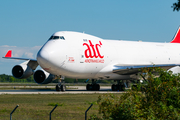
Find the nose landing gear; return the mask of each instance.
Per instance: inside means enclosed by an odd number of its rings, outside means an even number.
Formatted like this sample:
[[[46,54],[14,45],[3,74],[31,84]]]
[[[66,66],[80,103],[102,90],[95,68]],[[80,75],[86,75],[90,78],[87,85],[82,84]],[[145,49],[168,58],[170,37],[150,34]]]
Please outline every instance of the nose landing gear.
[[[66,91],[66,86],[61,84],[62,83],[58,83],[56,86],[56,91],[62,91],[62,92]]]
[[[60,76],[59,81],[59,82],[56,86],[56,91],[60,91],[65,92],[66,90],[66,86],[64,84],[64,77]],[[61,83],[61,81],[62,81],[62,82]],[[63,84],[62,85],[62,83],[63,83]]]

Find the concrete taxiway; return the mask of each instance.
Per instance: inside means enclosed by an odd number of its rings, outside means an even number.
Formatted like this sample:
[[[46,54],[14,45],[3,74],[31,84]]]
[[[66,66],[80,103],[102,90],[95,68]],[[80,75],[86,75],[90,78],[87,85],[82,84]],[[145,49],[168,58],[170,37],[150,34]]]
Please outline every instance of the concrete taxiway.
[[[123,92],[115,91],[111,91],[111,86],[101,86],[100,90],[98,91],[88,91],[86,90],[86,86],[66,86],[66,88],[67,88],[65,92],[58,91],[60,92],[55,91],[55,89],[48,89],[50,88],[54,88],[54,86],[44,86],[40,88],[42,89],[37,89],[40,87],[35,86],[31,86],[29,89],[26,85],[26,89],[25,90],[23,86],[13,86],[13,89],[4,90],[0,90],[0,95],[3,94],[86,94],[101,93],[125,93]]]

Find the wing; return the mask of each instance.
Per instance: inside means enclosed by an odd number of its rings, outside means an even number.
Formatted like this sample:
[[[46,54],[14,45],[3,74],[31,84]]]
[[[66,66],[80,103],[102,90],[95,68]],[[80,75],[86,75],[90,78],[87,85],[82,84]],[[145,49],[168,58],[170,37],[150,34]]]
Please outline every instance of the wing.
[[[11,59],[24,60],[38,61],[36,59],[26,58],[24,58],[12,57],[12,50],[10,50],[6,53],[5,57],[3,57],[1,58]]]
[[[158,67],[163,68],[167,70],[171,68],[176,66],[180,66],[180,64],[161,64],[157,65],[115,65],[113,71],[115,73],[122,75],[128,75],[135,74],[141,71],[138,70],[142,68],[143,68]]]
[[[26,58],[24,58],[12,57],[12,50],[10,50],[6,53],[5,57],[1,57],[3,58],[10,59],[25,60],[28,60],[27,64],[29,64],[27,65],[33,69],[33,70],[37,68],[36,67],[40,64],[38,64],[36,59]]]

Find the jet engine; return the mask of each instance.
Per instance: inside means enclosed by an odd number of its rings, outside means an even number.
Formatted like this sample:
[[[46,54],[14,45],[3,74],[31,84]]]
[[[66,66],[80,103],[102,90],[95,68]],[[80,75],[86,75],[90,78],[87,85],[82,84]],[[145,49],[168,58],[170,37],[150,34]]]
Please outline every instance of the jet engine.
[[[22,64],[18,65],[15,65],[12,70],[12,73],[15,78],[23,79],[26,78],[30,77],[34,72],[27,64]]]
[[[35,71],[34,75],[33,76],[35,82],[39,84],[46,84],[52,82],[55,77],[56,76],[47,72],[42,69],[43,70],[39,70]]]

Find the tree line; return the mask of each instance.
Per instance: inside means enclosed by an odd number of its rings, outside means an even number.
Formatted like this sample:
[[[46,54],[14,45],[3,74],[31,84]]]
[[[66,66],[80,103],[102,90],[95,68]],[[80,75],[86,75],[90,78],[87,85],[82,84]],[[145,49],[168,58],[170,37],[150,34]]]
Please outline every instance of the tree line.
[[[22,79],[18,79],[14,77],[11,75],[1,74],[0,77],[0,82],[8,82],[15,83],[13,82],[18,83],[26,83],[26,82],[30,83],[34,83],[35,82],[33,78],[33,76],[28,77],[30,78]],[[68,83],[83,83],[87,80],[85,79],[79,79],[65,78],[65,82]],[[112,83],[112,81],[106,80],[101,80],[103,81],[98,81],[98,83]],[[59,81],[60,80],[56,79],[51,82],[53,83],[58,83]],[[90,80],[89,82],[91,82]]]
[[[18,79],[10,75],[2,74],[0,76],[0,82],[34,82],[33,77],[33,76],[30,77],[26,79]]]

